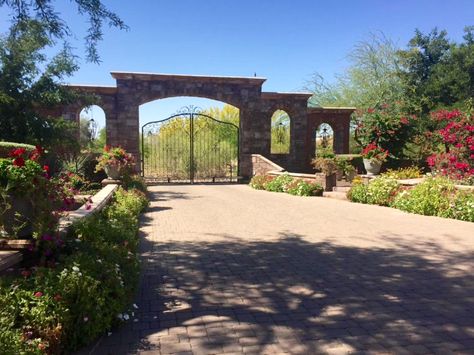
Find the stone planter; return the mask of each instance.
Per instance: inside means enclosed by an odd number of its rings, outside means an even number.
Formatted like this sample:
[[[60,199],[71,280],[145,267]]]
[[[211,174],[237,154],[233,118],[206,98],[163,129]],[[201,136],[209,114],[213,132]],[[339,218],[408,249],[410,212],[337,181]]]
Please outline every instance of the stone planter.
[[[9,237],[15,237],[22,238],[31,236],[33,229],[33,206],[31,201],[27,197],[7,196],[7,201],[9,208],[4,211],[1,216],[1,220],[3,224],[3,228]]]
[[[364,167],[367,173],[367,175],[377,175],[380,171],[381,167],[383,163],[382,161],[376,160],[367,159],[363,159]]]
[[[121,173],[120,168],[114,165],[106,165],[104,168],[105,171],[109,179],[116,180],[120,179],[121,175]]]

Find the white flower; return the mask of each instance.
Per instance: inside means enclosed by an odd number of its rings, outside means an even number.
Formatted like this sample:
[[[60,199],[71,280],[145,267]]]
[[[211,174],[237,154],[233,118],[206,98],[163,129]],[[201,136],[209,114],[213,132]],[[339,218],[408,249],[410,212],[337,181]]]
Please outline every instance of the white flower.
[[[138,305],[134,303],[133,306],[136,310],[137,309],[140,307],[136,306]]]
[[[72,269],[74,272],[79,272],[80,270],[77,266],[73,266]]]
[[[125,319],[124,318],[123,313],[122,315],[121,313],[116,316],[121,320]]]
[[[138,322],[140,320],[138,319],[134,319],[134,322]]]
[[[112,332],[108,332],[107,335],[107,336],[111,336],[112,334]]]
[[[123,316],[123,319],[127,321],[128,319],[129,321],[130,317],[126,312]]]
[[[85,317],[83,318],[84,322],[86,322],[90,319],[87,317]]]

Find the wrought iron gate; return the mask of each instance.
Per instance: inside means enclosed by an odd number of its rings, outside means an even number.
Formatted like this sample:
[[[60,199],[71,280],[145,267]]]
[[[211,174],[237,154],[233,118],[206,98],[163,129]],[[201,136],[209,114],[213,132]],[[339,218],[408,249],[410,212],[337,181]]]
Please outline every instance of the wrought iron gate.
[[[234,123],[219,120],[190,107],[186,112],[178,113],[162,120],[150,122],[142,126],[141,141],[142,174],[146,179],[159,182],[205,182],[236,181],[239,174],[239,128]]]

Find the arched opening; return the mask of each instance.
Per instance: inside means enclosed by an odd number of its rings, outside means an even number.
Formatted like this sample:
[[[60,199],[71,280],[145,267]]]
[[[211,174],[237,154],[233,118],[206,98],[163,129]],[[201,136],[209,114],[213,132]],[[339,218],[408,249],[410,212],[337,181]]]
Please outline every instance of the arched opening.
[[[83,107],[79,114],[79,140],[81,149],[87,149],[96,151],[100,151],[106,143],[106,116],[104,110],[100,106],[94,105]]]
[[[238,176],[239,158],[239,134],[240,114],[239,109],[231,105],[218,101],[192,97],[173,97],[175,98],[160,99],[139,106],[140,127],[140,142],[142,161],[142,173],[147,179],[155,181],[213,181],[236,181]]]
[[[321,123],[318,127],[315,132],[315,157],[322,157],[329,156],[334,154],[334,131],[330,125],[326,123]]]
[[[276,110],[273,114],[271,118],[271,154],[290,154],[290,129],[291,131],[290,124],[291,122],[290,117],[284,110]]]

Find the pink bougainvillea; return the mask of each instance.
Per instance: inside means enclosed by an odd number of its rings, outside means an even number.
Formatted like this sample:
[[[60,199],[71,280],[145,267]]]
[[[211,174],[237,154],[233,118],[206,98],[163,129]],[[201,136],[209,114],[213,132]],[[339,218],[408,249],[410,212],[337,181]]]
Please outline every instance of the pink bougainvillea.
[[[432,155],[427,158],[427,162],[434,172],[459,180],[468,180],[474,178],[474,121],[473,117],[458,110],[446,111],[448,110],[441,110],[432,113],[432,119],[441,123],[444,127],[435,132],[444,146],[444,151]]]

